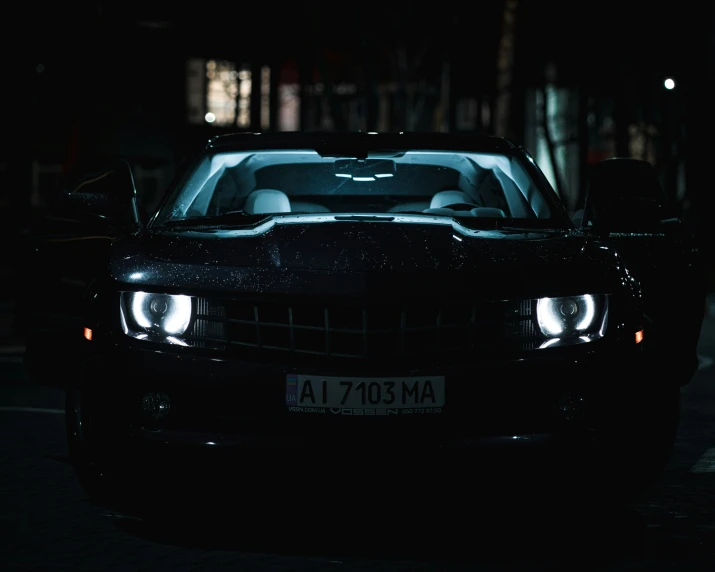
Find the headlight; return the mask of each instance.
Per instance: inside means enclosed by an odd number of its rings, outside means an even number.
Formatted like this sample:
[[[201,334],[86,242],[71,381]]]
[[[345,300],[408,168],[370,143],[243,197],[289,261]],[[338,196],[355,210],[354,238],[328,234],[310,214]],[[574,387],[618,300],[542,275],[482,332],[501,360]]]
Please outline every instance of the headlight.
[[[603,337],[607,325],[608,309],[608,297],[601,295],[581,295],[579,296],[538,299],[536,309],[538,327],[543,335],[551,338],[541,346],[549,347],[557,345],[588,342]]]
[[[190,326],[194,311],[191,297],[182,295],[157,294],[142,292],[121,292],[120,306],[122,327],[126,334],[139,338],[159,338],[159,341],[166,341],[179,343],[174,336],[180,336],[186,332]]]

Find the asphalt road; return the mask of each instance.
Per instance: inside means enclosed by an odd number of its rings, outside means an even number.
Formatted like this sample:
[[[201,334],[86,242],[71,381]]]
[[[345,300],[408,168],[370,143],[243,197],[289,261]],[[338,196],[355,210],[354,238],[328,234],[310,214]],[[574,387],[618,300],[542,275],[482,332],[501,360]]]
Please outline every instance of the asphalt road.
[[[431,491],[410,510],[393,510],[390,499],[396,488],[387,486],[383,496],[367,504],[336,498],[335,509],[315,509],[309,498],[289,494],[290,472],[287,468],[285,489],[256,491],[277,500],[263,510],[217,512],[211,521],[149,523],[115,516],[89,503],[76,482],[66,457],[62,392],[29,384],[13,348],[0,348],[0,567],[6,570],[272,570],[553,570],[715,570],[715,368],[711,367],[715,356],[715,318],[707,318],[700,340],[701,370],[684,392],[683,419],[675,452],[659,483],[629,508],[603,514],[574,511],[567,519],[549,508],[536,513],[454,507],[447,511],[432,510],[439,504],[439,494]],[[528,478],[529,467],[524,467],[522,478]]]

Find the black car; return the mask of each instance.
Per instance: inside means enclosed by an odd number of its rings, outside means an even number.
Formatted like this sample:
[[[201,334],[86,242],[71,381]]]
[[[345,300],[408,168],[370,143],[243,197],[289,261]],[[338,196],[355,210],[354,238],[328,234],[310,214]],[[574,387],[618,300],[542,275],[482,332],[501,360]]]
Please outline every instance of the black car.
[[[213,139],[181,169],[155,213],[142,213],[127,162],[98,163],[69,181],[57,210],[33,236],[23,312],[28,325],[26,366],[39,382],[66,387],[69,450],[83,484],[106,482],[123,471],[144,477],[148,461],[196,463],[222,452],[246,473],[258,468],[245,460],[266,449],[304,453],[311,459],[361,459],[381,453],[423,466],[446,451],[455,462],[476,463],[490,446],[517,460],[523,448],[545,444],[556,460],[584,458],[587,467],[610,467],[603,475],[617,484],[658,474],[672,447],[677,427],[680,389],[697,370],[696,346],[704,313],[705,283],[697,246],[678,218],[672,216],[651,165],[643,161],[610,158],[594,169],[584,211],[572,218],[527,151],[503,138],[449,134],[284,133],[224,135]]]

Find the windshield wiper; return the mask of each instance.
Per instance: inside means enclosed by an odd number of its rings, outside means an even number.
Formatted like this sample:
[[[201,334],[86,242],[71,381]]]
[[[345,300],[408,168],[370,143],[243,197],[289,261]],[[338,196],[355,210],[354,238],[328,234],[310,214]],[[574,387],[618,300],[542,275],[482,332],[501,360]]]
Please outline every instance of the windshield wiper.
[[[563,232],[568,229],[549,228],[543,227],[523,227],[505,226],[501,226],[497,229],[502,230],[519,232],[538,233],[559,233]]]
[[[516,232],[555,233],[563,232],[568,229],[555,227],[543,226],[539,224],[522,226],[519,223],[521,219],[517,219],[497,217],[485,217],[453,216],[438,214],[435,216],[442,216],[446,218],[450,218],[459,224],[466,227],[481,230],[502,230]]]
[[[166,221],[165,226],[189,226],[212,227],[230,225],[250,226],[261,222],[274,216],[272,213],[264,213],[252,214],[242,210],[233,210],[212,216],[197,216],[181,219]]]
[[[253,214],[249,213],[242,209],[238,209],[236,210],[232,210],[224,212],[217,216],[223,217],[226,216],[258,216],[258,214]]]

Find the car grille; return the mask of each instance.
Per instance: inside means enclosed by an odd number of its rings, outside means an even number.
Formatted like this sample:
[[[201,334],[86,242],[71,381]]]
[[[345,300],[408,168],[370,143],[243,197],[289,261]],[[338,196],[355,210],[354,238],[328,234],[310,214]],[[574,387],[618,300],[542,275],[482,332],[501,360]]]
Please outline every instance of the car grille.
[[[466,301],[437,302],[425,301],[403,301],[399,303],[381,304],[251,300],[214,300],[199,297],[195,322],[185,339],[195,346],[211,347],[255,355],[257,351],[270,353],[357,360],[372,360],[406,358],[417,361],[477,351],[492,352],[507,349],[530,349],[536,342],[532,301],[513,302],[493,301],[482,302]]]

